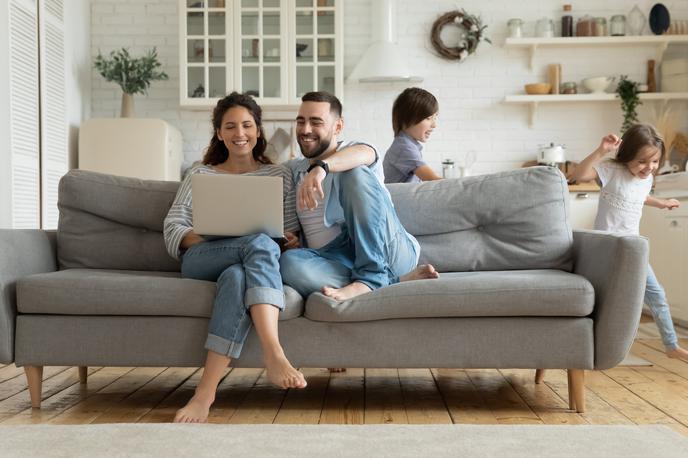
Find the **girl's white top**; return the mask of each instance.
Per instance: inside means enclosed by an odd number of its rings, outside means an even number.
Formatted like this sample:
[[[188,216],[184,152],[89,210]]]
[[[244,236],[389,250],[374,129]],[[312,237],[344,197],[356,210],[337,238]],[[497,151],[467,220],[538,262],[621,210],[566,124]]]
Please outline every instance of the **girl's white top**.
[[[643,179],[634,176],[628,169],[626,165],[609,160],[605,160],[593,166],[597,172],[601,186],[598,210],[596,217],[594,229],[627,235],[638,235],[641,216],[644,203],[651,190],[653,182],[653,174]]]

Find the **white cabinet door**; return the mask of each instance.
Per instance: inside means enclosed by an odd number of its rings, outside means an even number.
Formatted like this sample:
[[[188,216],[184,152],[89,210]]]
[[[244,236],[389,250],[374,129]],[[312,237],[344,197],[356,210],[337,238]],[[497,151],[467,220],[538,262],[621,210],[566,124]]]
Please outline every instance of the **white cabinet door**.
[[[641,234],[647,237],[650,241],[650,262],[660,283],[665,289],[673,317],[688,324],[688,207],[688,201],[682,201],[683,208],[671,211],[645,207],[643,217],[641,221]]]
[[[67,99],[66,94],[65,37],[64,12],[63,0],[46,0],[39,2],[40,68],[40,84],[41,116],[40,120],[41,186],[42,229],[57,229],[59,213],[57,205],[59,180],[69,170],[68,157],[68,128],[66,116]]]
[[[599,192],[569,192],[570,214],[572,229],[593,229],[599,201]]]
[[[342,32],[342,0],[295,0],[295,7],[294,12],[290,14],[292,21],[291,33],[292,41],[289,48],[296,50],[293,78],[290,90],[291,104],[300,104],[300,97],[307,92],[314,91],[326,91],[341,96],[341,90],[343,82],[343,55]]]
[[[179,0],[180,66],[180,102],[182,106],[205,108],[214,106],[220,98],[234,90],[252,95],[262,105],[281,107],[297,105],[305,92],[323,90],[341,97],[343,85],[343,44],[341,39],[343,24],[343,0]]]
[[[231,13],[234,3],[241,0],[180,0],[179,14],[180,50],[180,99],[183,106],[209,107],[235,87],[233,57],[232,53],[234,41],[232,17]]]
[[[1,80],[10,84],[2,89],[9,92],[9,104],[6,110],[9,123],[3,126],[2,141],[10,140],[2,145],[9,151],[9,176],[3,176],[2,189],[2,199],[8,198],[11,203],[10,209],[2,224],[12,228],[41,228],[40,189],[40,135],[39,72],[38,45],[39,41],[38,18],[38,7],[35,1],[21,0],[13,0],[4,6],[3,14],[8,14],[7,21],[3,20],[2,28],[7,27],[8,35],[9,59],[7,68],[0,69],[3,73]]]

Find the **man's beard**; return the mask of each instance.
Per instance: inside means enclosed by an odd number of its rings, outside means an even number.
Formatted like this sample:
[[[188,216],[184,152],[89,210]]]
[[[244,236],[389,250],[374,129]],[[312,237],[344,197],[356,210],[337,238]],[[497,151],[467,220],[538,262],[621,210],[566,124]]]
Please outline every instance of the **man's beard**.
[[[315,149],[310,152],[305,151],[303,144],[299,140],[298,142],[299,146],[304,157],[309,159],[314,158],[319,156],[323,153],[330,147],[331,143],[331,137],[326,140],[321,140]]]

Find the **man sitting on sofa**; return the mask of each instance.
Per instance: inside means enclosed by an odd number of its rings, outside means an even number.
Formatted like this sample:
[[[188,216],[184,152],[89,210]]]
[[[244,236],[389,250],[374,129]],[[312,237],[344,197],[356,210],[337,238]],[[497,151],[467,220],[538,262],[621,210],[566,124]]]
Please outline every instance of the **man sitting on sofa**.
[[[416,266],[421,249],[415,238],[406,232],[398,219],[388,192],[382,183],[379,160],[373,146],[360,142],[338,142],[337,137],[343,129],[342,106],[335,96],[326,92],[311,92],[303,95],[296,122],[297,139],[304,159],[296,159],[285,163],[291,168],[298,187],[297,198],[297,213],[308,248],[288,250],[282,254],[280,262],[283,282],[291,286],[305,298],[312,292],[319,291],[336,300],[342,301],[397,282],[427,278],[438,278],[438,274],[432,265]]]

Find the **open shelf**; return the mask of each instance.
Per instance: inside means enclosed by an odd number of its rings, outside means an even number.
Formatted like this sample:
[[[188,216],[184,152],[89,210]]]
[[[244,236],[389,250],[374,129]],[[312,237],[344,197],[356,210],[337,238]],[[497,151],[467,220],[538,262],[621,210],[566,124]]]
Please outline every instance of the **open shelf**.
[[[656,60],[658,64],[662,61],[663,56],[669,44],[676,43],[688,43],[688,35],[667,35],[649,36],[613,36],[591,37],[559,37],[543,38],[539,37],[517,38],[507,38],[505,41],[505,47],[510,48],[524,47],[529,49],[530,53],[530,69],[534,69],[536,53],[538,48],[555,47],[598,46],[604,47],[609,46],[655,46],[657,54]]]
[[[600,102],[619,101],[618,96],[614,93],[590,93],[586,94],[573,94],[531,95],[523,94],[506,96],[504,102],[509,103],[529,104],[529,126],[533,127],[536,112],[540,103],[564,103],[587,102]],[[673,100],[688,100],[688,92],[661,92],[657,93],[643,93],[639,94],[639,98],[643,101],[654,101],[666,103]]]
[[[506,96],[505,103],[545,103],[568,102],[585,102],[608,101],[612,101],[618,98],[615,93],[589,93],[585,94],[563,94],[531,95],[523,94]],[[658,100],[662,101],[667,100],[688,100],[688,92],[657,92],[655,93],[642,93],[638,95],[641,100]]]

